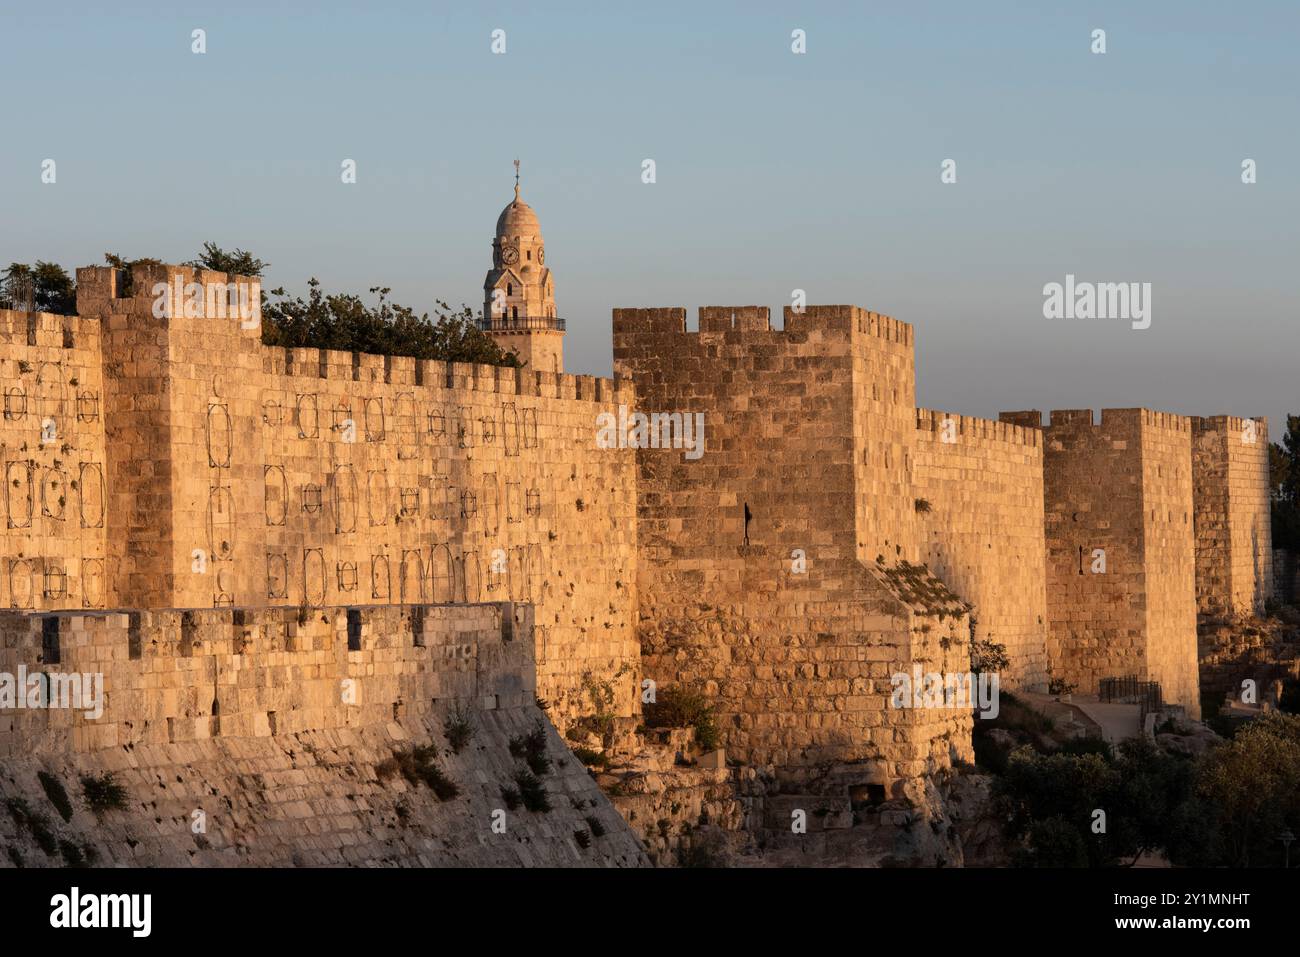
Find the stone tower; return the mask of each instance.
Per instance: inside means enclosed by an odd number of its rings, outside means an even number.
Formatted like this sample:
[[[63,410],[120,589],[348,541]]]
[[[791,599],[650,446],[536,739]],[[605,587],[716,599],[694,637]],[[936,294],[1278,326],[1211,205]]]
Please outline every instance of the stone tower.
[[[493,244],[493,266],[486,276],[483,329],[495,338],[503,349],[516,351],[529,370],[556,373],[563,372],[562,352],[565,323],[556,314],[552,272],[545,266],[545,249],[538,219],[532,208],[521,199],[516,159],[515,198],[499,215]]]

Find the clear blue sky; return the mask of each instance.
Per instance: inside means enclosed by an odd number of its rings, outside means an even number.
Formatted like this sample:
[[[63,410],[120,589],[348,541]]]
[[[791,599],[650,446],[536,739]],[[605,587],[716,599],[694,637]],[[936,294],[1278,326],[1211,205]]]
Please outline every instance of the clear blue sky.
[[[0,170],[0,262],[50,259],[70,267],[99,261],[105,251],[183,261],[208,240],[249,249],[272,264],[269,282],[301,290],[312,274],[334,291],[391,285],[396,299],[426,309],[435,297],[479,306],[495,217],[511,195],[513,158],[522,159],[524,195],[541,217],[561,312],[570,322],[565,354],[569,371],[609,373],[612,306],[784,303],[801,287],[812,303],[855,303],[915,324],[921,404],[984,416],[1005,408],[1145,405],[1191,414],[1268,414],[1300,411],[1296,286],[1300,148],[1300,16],[1294,3],[497,3],[471,4],[163,3],[67,4],[62,12],[7,0],[0,12],[0,84],[7,93]],[[1044,320],[1042,286],[1069,273],[1088,280],[1152,282],[1153,326],[1139,333],[1121,322]],[[58,184],[40,184],[42,159],[57,160]],[[1258,161],[1258,184],[1239,182],[1244,157]],[[358,161],[358,184],[339,183],[343,159]],[[1107,54],[1089,53],[1092,29],[1107,30]],[[192,29],[207,30],[207,55],[190,53]],[[940,184],[940,162],[956,159],[958,183]],[[492,29],[506,30],[507,55],[489,52]],[[792,29],[807,31],[807,55],[790,53]],[[641,183],[642,159],[656,160],[658,183]]]

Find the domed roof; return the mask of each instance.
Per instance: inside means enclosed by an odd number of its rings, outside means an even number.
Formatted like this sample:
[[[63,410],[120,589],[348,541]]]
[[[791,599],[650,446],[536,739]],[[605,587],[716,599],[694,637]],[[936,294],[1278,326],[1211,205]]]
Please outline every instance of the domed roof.
[[[497,221],[496,228],[496,233],[499,238],[509,235],[540,235],[540,224],[534,210],[519,198],[519,188],[517,184],[515,199],[503,209]]]

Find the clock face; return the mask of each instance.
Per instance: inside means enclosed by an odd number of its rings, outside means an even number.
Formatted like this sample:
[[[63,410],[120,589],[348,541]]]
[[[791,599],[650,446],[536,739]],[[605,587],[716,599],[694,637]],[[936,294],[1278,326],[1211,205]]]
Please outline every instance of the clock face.
[[[512,265],[518,262],[518,249],[514,246],[504,246],[501,253],[503,263],[507,265]]]
[[[539,247],[538,252],[538,264],[544,264],[545,260],[544,247]]]

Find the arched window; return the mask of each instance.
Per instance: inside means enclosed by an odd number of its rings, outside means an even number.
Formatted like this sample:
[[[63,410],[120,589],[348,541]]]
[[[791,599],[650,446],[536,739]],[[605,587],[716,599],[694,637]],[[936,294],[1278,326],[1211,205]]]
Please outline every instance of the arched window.
[[[527,259],[531,261],[531,250],[530,250],[528,251],[527,252]]]
[[[512,318],[517,320],[518,316],[518,307],[512,307]]]
[[[507,288],[507,295],[513,295],[513,288],[512,284],[508,283]]]

